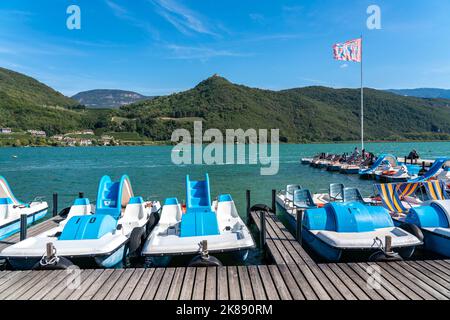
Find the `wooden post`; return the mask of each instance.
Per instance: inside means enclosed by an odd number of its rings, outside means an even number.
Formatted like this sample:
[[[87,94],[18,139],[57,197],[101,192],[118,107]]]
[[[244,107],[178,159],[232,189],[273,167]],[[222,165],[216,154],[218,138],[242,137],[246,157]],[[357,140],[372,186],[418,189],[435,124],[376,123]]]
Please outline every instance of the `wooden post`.
[[[276,213],[276,191],[274,188],[272,191],[272,211],[275,215]]]
[[[246,215],[247,224],[251,223],[250,222],[250,202],[251,204],[250,197],[250,190],[246,190],[246,213],[247,217]]]
[[[298,242],[302,245],[302,229],[303,211],[301,210],[297,210],[296,213],[296,238]]]
[[[57,193],[53,193],[53,217],[57,216],[58,212],[58,195]]]
[[[27,214],[21,214],[20,219],[20,241],[22,241],[26,239],[27,237]]]
[[[79,198],[84,198],[84,192],[79,192]]]
[[[265,216],[266,212],[263,210],[261,211],[260,212],[260,249],[263,251],[265,251],[266,243],[266,221]]]
[[[390,236],[386,236],[385,239],[385,252],[388,253],[392,251],[392,237]]]

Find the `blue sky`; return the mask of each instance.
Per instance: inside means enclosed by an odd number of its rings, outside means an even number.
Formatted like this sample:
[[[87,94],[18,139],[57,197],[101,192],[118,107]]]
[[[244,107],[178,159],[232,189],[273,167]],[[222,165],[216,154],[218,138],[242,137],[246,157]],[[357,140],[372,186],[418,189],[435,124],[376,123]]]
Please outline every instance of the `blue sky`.
[[[67,95],[86,90],[100,88],[113,88],[133,90],[148,95],[166,94],[188,89],[216,72],[236,83],[276,90],[301,86],[320,85],[336,87],[359,87],[359,64],[337,62],[332,59],[331,48],[334,43],[364,35],[364,60],[365,86],[377,88],[450,87],[450,2],[439,0],[412,0],[380,1],[350,0],[346,1],[330,0],[313,1],[219,0],[70,0],[5,0],[0,3],[0,65],[32,76]],[[367,6],[377,4],[381,8],[382,30],[367,30]],[[66,26],[67,6],[75,4],[81,8],[81,30],[68,30]]]

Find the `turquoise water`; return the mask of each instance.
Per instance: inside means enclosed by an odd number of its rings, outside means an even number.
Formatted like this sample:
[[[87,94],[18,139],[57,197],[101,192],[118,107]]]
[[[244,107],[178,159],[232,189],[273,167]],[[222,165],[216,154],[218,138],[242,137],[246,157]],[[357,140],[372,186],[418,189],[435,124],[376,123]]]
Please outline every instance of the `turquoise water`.
[[[282,189],[288,184],[298,183],[316,192],[327,189],[330,183],[341,182],[346,185],[359,187],[364,194],[369,195],[373,191],[371,182],[361,180],[356,176],[348,176],[337,173],[331,173],[300,164],[300,158],[323,152],[338,153],[351,152],[356,144],[313,144],[311,145],[280,145],[280,161],[278,174],[273,176],[260,176],[260,165],[174,165],[171,161],[172,146],[127,147],[23,148],[0,148],[0,172],[9,182],[16,196],[23,201],[31,201],[36,196],[43,196],[50,204],[53,192],[59,192],[60,209],[70,205],[79,192],[83,192],[93,201],[96,197],[97,185],[102,175],[110,175],[117,180],[122,174],[129,174],[135,195],[141,195],[147,199],[162,201],[166,198],[175,196],[184,200],[184,187],[185,175],[189,174],[194,178],[201,178],[204,173],[209,173],[211,182],[211,192],[213,197],[223,193],[231,193],[242,216],[245,216],[245,190],[251,190],[251,203],[271,203],[271,189]],[[368,143],[365,149],[376,154],[387,152],[403,157],[415,148],[423,159],[431,159],[450,154],[450,142],[428,142],[426,143]]]

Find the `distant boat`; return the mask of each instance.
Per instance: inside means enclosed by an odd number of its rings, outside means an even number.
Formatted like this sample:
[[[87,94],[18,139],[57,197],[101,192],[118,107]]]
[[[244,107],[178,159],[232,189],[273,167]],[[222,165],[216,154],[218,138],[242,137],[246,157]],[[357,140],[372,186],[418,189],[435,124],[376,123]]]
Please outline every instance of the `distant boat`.
[[[16,155],[12,155],[13,158],[18,158],[18,156]]]

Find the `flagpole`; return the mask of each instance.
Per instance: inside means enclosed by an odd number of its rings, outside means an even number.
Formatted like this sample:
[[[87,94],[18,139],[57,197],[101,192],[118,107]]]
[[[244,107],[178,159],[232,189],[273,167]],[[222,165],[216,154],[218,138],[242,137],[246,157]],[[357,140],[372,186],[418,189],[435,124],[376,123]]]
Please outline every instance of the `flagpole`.
[[[364,98],[363,79],[363,37],[361,34],[361,152],[364,148]]]

